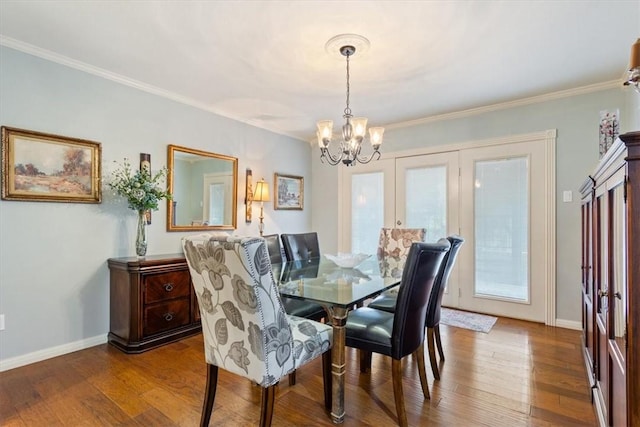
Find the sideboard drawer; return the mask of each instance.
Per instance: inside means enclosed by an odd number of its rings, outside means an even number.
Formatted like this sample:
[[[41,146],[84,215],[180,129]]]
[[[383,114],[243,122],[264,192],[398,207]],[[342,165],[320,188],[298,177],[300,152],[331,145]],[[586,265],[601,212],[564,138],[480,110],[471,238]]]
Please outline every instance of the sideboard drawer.
[[[143,335],[147,336],[189,324],[190,320],[190,303],[189,299],[181,299],[145,307],[143,330]]]
[[[144,303],[149,304],[176,298],[185,297],[190,295],[190,276],[188,270],[177,271],[155,274],[145,275],[144,280]]]

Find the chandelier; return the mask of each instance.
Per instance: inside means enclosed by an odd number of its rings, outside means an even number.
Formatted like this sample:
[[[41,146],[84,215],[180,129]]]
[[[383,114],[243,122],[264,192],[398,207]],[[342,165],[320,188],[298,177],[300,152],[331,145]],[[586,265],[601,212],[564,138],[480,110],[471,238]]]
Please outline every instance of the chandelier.
[[[362,144],[365,139],[368,119],[361,117],[353,117],[350,107],[350,57],[354,55],[356,51],[355,43],[340,46],[339,52],[346,58],[346,105],[343,116],[345,121],[342,127],[342,140],[332,146],[333,120],[322,120],[317,122],[317,135],[318,143],[321,153],[321,162],[326,161],[333,166],[342,163],[348,166],[352,166],[359,162],[364,164],[369,162],[374,158],[379,159],[381,155],[379,149],[383,140],[384,127],[373,127],[369,129],[369,140],[373,150],[369,156],[362,155]],[[361,36],[349,34],[333,37],[327,44],[327,50],[335,43],[343,41],[354,41],[368,44],[368,40]]]

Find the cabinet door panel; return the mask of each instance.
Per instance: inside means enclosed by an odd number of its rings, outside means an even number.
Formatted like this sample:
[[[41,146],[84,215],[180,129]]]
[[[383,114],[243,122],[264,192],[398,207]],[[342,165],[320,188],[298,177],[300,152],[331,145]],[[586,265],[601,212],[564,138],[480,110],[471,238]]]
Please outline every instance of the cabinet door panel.
[[[594,362],[596,358],[594,353],[596,350],[594,345],[595,339],[594,317],[593,304],[593,285],[592,270],[593,260],[592,256],[593,238],[593,226],[592,215],[593,209],[591,180],[583,190],[583,196],[581,208],[581,218],[582,258],[583,323],[583,335],[588,372],[590,383],[592,386],[595,382],[594,371]]]
[[[596,342],[598,357],[596,374],[598,386],[603,397],[606,408],[609,408],[609,361],[607,345],[608,342],[605,329],[601,326],[603,326],[598,320],[597,325],[598,330]]]
[[[609,268],[608,274],[609,290],[611,294],[610,332],[609,337],[612,341],[611,350],[616,353],[613,357],[621,359],[623,366],[626,359],[626,335],[627,321],[626,304],[627,298],[626,255],[626,229],[625,204],[623,192],[624,174],[618,174],[611,177],[612,186],[608,193],[609,210],[608,214],[610,231],[608,249],[609,255],[608,260]]]
[[[607,396],[603,389],[606,388],[608,382],[607,367],[608,356],[607,347],[608,340],[607,333],[607,321],[608,303],[606,279],[606,255],[604,251],[606,239],[605,206],[604,196],[601,193],[595,200],[594,227],[594,245],[595,249],[594,258],[594,273],[593,277],[594,283],[594,309],[596,312],[596,354],[597,360],[595,361],[596,371],[596,378],[601,384],[601,390],[603,390],[603,398]]]
[[[612,360],[611,381],[611,414],[610,421],[612,426],[617,427],[627,426],[627,422],[626,413],[627,411],[625,395],[626,395],[626,381],[624,372],[621,365]]]
[[[588,359],[591,370],[592,371],[588,373],[591,377],[593,375],[594,365],[594,354],[595,350],[594,343],[594,336],[593,313],[593,308],[590,300],[585,297],[584,312],[584,334],[585,346],[587,350],[586,356],[590,359]]]

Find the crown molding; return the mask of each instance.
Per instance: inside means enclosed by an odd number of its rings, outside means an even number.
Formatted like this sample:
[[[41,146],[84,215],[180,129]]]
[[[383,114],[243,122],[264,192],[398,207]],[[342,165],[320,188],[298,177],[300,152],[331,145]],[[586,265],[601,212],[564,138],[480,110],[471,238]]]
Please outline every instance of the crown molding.
[[[232,116],[211,106],[187,97],[112,72],[70,58],[35,46],[15,39],[0,35],[0,45],[37,57],[75,69],[133,88],[158,96],[186,105],[202,110],[252,126],[295,139],[300,141],[300,137],[271,129],[251,120],[244,119]]]
[[[395,129],[414,126],[422,124],[468,117],[486,113],[539,103],[564,98],[606,90],[622,86],[620,80],[613,80],[565,90],[558,91],[517,100],[499,103],[455,112],[440,114],[418,119],[390,124],[385,127],[388,129]]]
[[[508,144],[526,142],[538,142],[554,140],[557,136],[557,129],[550,129],[546,130],[524,134],[507,135],[502,137],[495,137],[479,140],[471,140],[437,145],[406,149],[398,151],[390,152],[384,151],[381,156],[381,159],[393,158],[394,159],[441,153],[453,151],[460,151],[468,149]]]

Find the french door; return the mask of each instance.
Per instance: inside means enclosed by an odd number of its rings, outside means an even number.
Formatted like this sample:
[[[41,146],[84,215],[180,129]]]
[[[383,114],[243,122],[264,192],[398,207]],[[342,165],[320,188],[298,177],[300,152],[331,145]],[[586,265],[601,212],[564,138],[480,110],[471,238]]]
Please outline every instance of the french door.
[[[396,222],[395,226],[405,228],[426,228],[426,242],[434,242],[443,237],[454,234],[459,234],[459,211],[458,207],[459,179],[458,152],[440,153],[400,158],[396,159],[395,177],[395,216]],[[443,305],[455,307],[458,305],[458,291],[459,276],[457,265],[450,276],[443,298]]]
[[[465,243],[460,250],[460,282],[458,306],[464,309],[541,322],[545,322],[547,271],[551,256],[548,250],[550,245],[548,229],[550,225],[548,189],[546,171],[546,148],[543,143],[523,142],[460,151],[460,217]]]
[[[341,233],[340,250],[347,252],[375,253],[378,245],[378,233],[381,227],[426,228],[426,241],[434,242],[447,235],[459,233],[458,220],[458,177],[459,173],[457,152],[440,153],[384,160],[343,170],[342,176],[343,200],[342,204],[344,208],[341,223],[346,225]],[[442,303],[451,306],[457,306],[457,285],[458,277],[457,268],[452,272]]]
[[[341,170],[342,207],[339,243],[339,251],[375,253],[380,227],[427,228],[427,241],[433,241],[451,234],[459,234],[465,239],[443,300],[443,305],[468,310],[550,323],[554,321],[544,314],[551,310],[556,315],[547,293],[552,274],[550,270],[552,239],[551,226],[553,207],[552,187],[553,167],[549,138],[538,140],[484,146],[476,148],[464,147],[453,151],[384,160]]]

